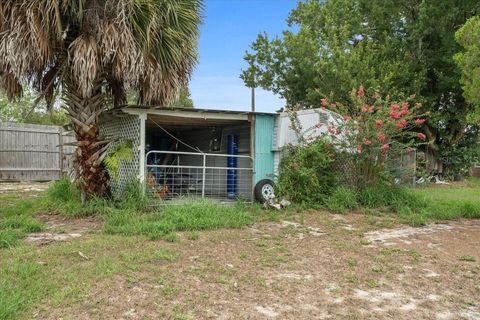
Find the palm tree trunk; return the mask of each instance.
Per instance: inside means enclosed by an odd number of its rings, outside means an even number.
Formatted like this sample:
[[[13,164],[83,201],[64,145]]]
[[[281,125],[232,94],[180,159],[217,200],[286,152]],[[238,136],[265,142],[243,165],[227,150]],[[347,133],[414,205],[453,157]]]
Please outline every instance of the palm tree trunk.
[[[87,200],[95,196],[101,197],[110,196],[110,191],[108,185],[108,174],[102,162],[99,160],[106,151],[101,147],[106,144],[102,141],[97,124],[93,124],[88,131],[84,130],[83,126],[74,125],[74,131],[78,143],[74,161],[74,169],[76,172],[76,176],[81,185],[82,195],[82,200]]]
[[[110,196],[109,183],[109,176],[102,162],[106,154],[110,141],[103,139],[100,133],[98,123],[99,116],[104,110],[106,105],[103,93],[99,90],[94,90],[94,95],[90,98],[81,98],[72,85],[66,85],[64,99],[66,106],[64,106],[70,117],[75,135],[77,148],[74,157],[74,162],[75,178],[80,184],[82,192],[82,200],[87,200],[95,196],[103,197]]]

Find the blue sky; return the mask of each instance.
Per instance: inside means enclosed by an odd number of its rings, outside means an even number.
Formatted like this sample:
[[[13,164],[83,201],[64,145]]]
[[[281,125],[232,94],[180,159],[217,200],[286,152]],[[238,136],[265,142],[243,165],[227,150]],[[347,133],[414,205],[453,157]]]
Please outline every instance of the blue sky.
[[[201,28],[199,47],[199,62],[193,74],[190,84],[190,90],[195,107],[202,108],[237,110],[250,110],[250,89],[246,88],[239,76],[241,69],[246,67],[243,57],[245,52],[256,38],[258,33],[266,31],[269,36],[280,35],[282,30],[286,28],[286,19],[290,10],[296,6],[296,0],[205,0],[204,22]],[[283,101],[271,93],[257,88],[256,95],[256,111],[275,111],[284,105]]]

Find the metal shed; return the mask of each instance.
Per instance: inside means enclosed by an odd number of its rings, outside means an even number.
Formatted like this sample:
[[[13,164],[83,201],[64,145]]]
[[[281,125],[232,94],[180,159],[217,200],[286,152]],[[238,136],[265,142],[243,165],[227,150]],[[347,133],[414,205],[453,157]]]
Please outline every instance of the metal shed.
[[[156,107],[145,106],[127,106],[106,112],[100,120],[101,130],[105,137],[115,139],[115,144],[127,139],[133,143],[132,161],[122,161],[118,179],[111,182],[114,194],[119,195],[128,181],[133,178],[137,178],[146,185],[146,190],[154,196],[166,200],[188,197],[208,197],[224,201],[239,199],[252,201],[254,197],[254,188],[257,183],[265,179],[274,180],[274,162],[273,135],[277,114],[254,112],[226,111],[203,109]]]
[[[272,113],[183,108],[175,108],[144,106],[126,106],[105,112],[100,120],[102,134],[107,138],[115,139],[116,143],[126,139],[131,140],[133,147],[132,160],[121,162],[118,180],[111,181],[113,193],[119,195],[128,181],[133,178],[138,178],[145,186],[148,193],[163,200],[180,199],[186,197],[213,198],[222,201],[241,199],[251,201],[255,198],[263,200],[273,194],[273,183],[277,174],[283,146],[296,142],[298,138],[291,128],[290,117],[285,113]],[[328,110],[316,109],[299,111],[297,117],[305,130],[302,134],[309,137],[319,136],[327,130],[326,126],[310,130],[315,124],[336,122],[341,117]]]

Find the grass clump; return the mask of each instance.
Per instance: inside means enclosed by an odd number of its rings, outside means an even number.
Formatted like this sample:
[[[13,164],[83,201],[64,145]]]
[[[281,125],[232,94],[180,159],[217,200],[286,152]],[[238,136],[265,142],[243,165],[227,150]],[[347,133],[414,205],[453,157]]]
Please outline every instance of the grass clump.
[[[190,240],[194,241],[199,239],[200,237],[200,233],[196,231],[191,231],[188,235],[187,237],[189,241]]]
[[[139,181],[133,180],[127,183],[121,195],[117,200],[104,198],[95,197],[84,203],[81,201],[81,193],[78,187],[67,178],[63,178],[52,185],[47,191],[45,196],[41,199],[40,204],[41,209],[46,211],[55,212],[69,216],[78,217],[96,215],[107,216],[117,212],[119,210],[123,211],[127,210],[142,210],[147,206],[148,202],[147,198],[143,193]]]
[[[17,216],[11,216],[4,219],[2,223],[2,228],[5,229],[16,230],[14,229],[20,230],[24,232],[29,232],[29,233],[42,231],[44,227],[43,223],[40,222],[29,215],[19,215]]]
[[[405,187],[380,183],[373,186],[368,186],[360,190],[358,194],[358,201],[363,207],[370,208],[382,208],[396,212],[398,212],[406,207],[415,210],[422,208],[425,204],[421,199],[413,194]]]
[[[24,237],[24,233],[18,230],[4,229],[5,230],[0,230],[0,248],[9,248],[14,246],[18,243],[19,239],[23,238]]]
[[[477,260],[472,256],[468,255],[463,255],[465,256],[460,256],[459,259],[459,261],[474,262]]]
[[[17,319],[19,314],[29,307],[31,301],[39,299],[45,294],[47,287],[40,281],[31,281],[40,275],[40,266],[38,263],[26,261],[25,262],[15,261],[9,264],[4,264],[0,271],[0,319],[4,320]]]
[[[349,210],[354,209],[358,207],[357,195],[356,192],[351,189],[344,187],[338,187],[330,196],[325,199],[325,206],[330,210],[336,212],[343,213]]]
[[[178,252],[170,249],[164,248],[162,248],[156,251],[155,251],[154,255],[156,259],[166,261],[170,261],[168,262],[174,261],[178,258],[179,254]]]

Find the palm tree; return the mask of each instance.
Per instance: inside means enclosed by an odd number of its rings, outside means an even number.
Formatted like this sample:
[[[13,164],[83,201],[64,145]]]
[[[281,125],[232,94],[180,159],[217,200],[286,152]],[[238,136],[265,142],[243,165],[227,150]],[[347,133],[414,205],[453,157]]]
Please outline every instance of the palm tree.
[[[108,191],[108,176],[102,162],[110,142],[101,137],[97,123],[100,114],[108,108],[126,103],[126,90],[132,90],[138,93],[139,103],[153,105],[167,105],[175,101],[181,88],[186,86],[197,58],[197,42],[201,20],[202,0],[0,0],[0,88],[4,90],[9,99],[14,100],[22,95],[24,85],[32,86],[39,94],[38,99],[44,98],[48,106],[52,106],[59,92],[64,102],[62,106],[68,113],[77,139],[75,161],[76,177],[81,183],[83,193],[86,197],[107,195]]]

